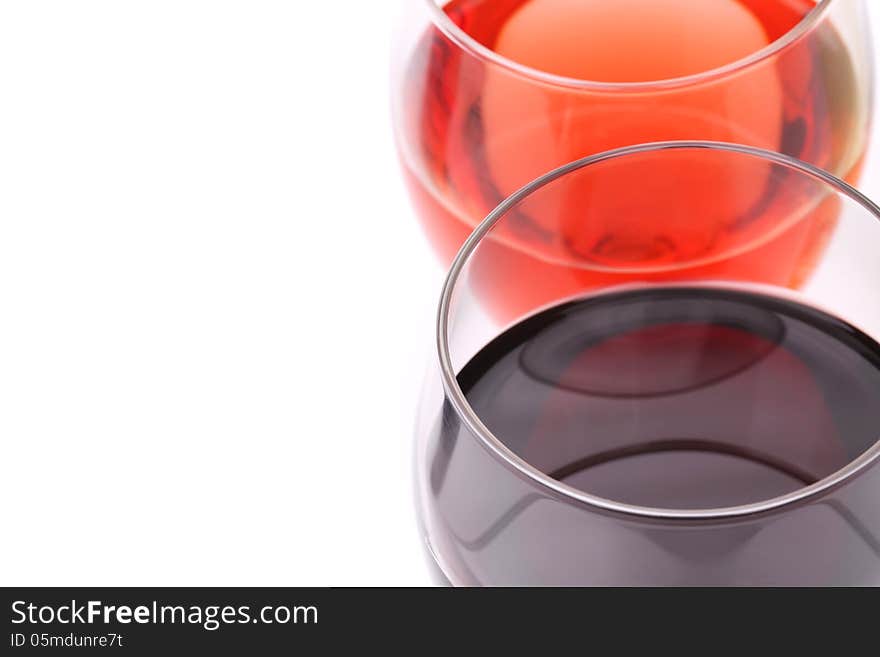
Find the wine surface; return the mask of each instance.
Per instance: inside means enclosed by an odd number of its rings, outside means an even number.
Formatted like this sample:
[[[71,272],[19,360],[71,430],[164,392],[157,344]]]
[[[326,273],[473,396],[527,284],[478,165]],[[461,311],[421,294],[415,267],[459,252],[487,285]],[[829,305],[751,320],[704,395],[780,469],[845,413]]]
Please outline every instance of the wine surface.
[[[880,423],[880,345],[842,320],[788,300],[731,289],[666,287],[639,289],[597,296],[554,307],[517,323],[483,348],[460,372],[458,380],[470,404],[487,427],[513,452],[544,473],[589,493],[621,502],[658,508],[705,509],[753,503],[789,493],[831,475],[871,447],[878,438]]]

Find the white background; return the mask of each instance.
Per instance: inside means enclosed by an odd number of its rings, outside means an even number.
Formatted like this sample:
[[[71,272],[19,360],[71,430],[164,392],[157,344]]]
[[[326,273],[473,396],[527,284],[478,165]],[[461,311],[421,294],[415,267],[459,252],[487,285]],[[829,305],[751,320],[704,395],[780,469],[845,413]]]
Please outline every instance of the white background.
[[[416,585],[429,583],[415,529],[411,497],[410,445],[419,385],[429,357],[434,307],[442,275],[418,228],[399,180],[388,115],[388,42],[398,0],[329,2],[195,0],[17,0],[0,6],[0,585]],[[863,186],[880,196],[880,157],[874,156]]]

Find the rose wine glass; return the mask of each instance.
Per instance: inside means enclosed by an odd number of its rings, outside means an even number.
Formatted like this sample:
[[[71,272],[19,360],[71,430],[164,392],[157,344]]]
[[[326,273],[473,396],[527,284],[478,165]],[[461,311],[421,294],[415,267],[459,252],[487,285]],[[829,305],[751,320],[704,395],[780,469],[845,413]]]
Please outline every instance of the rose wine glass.
[[[577,160],[539,178],[503,201],[471,234],[451,265],[438,310],[436,373],[423,398],[417,440],[417,496],[425,543],[445,581],[458,585],[880,585],[880,319],[880,259],[880,209],[851,186],[823,170],[778,153],[726,143],[678,141],[628,147]],[[678,257],[597,263],[592,251],[564,250],[565,226],[574,235],[655,233]],[[499,255],[520,242],[523,222],[549,227],[556,240],[534,247],[542,269],[518,268]],[[816,226],[833,214],[837,223],[820,259],[814,259]],[[487,307],[487,296],[508,301]]]
[[[628,145],[665,140],[708,140],[746,144],[796,157],[852,183],[857,180],[866,145],[871,112],[872,56],[863,0],[637,0],[408,0],[393,59],[393,113],[401,164],[419,219],[441,259],[448,263],[480,219],[515,190],[545,172],[581,157]],[[545,249],[548,241],[561,241],[571,253],[556,255],[636,268],[679,256],[646,217],[631,232],[611,233],[591,224],[585,233],[577,220],[553,227],[525,214],[509,226],[508,248],[525,253]],[[794,287],[802,284],[837,222],[831,211],[809,226],[810,255],[787,283]],[[692,250],[705,246],[706,234],[686,239],[680,234],[676,244]],[[761,204],[751,208],[752,220],[761,222]],[[772,207],[772,189],[761,198]],[[559,199],[559,203],[581,203],[583,199]],[[620,186],[640,184],[638,180],[619,181]],[[658,202],[666,200],[657,188]]]

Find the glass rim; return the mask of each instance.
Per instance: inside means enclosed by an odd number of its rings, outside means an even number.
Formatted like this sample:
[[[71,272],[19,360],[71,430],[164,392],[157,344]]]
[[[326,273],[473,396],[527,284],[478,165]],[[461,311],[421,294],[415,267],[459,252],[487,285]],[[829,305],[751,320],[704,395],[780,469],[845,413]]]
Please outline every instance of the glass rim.
[[[534,192],[569,173],[600,163],[642,153],[687,149],[721,151],[754,157],[772,163],[788,167],[826,184],[839,193],[855,201],[880,221],[880,207],[850,184],[815,166],[773,151],[731,143],[707,141],[666,141],[624,147],[579,159],[555,169],[529,183],[508,197],[478,224],[458,252],[444,281],[436,318],[436,345],[444,391],[458,418],[489,452],[505,466],[512,468],[532,483],[553,494],[594,509],[645,519],[680,520],[719,520],[741,518],[783,509],[821,494],[844,483],[880,459],[880,433],[870,448],[838,470],[809,485],[783,495],[743,505],[701,509],[676,509],[628,504],[588,493],[554,479],[514,453],[489,430],[472,407],[458,383],[449,348],[449,321],[452,297],[464,268],[479,245],[495,225],[514,207]]]
[[[714,80],[734,73],[761,62],[792,45],[807,34],[823,19],[834,0],[818,0],[815,6],[789,31],[757,51],[725,65],[697,73],[663,80],[632,82],[602,82],[557,75],[519,63],[494,51],[473,38],[453,21],[435,0],[427,0],[432,16],[432,23],[457,45],[480,59],[500,66],[516,74],[555,86],[601,91],[644,91],[674,88]]]

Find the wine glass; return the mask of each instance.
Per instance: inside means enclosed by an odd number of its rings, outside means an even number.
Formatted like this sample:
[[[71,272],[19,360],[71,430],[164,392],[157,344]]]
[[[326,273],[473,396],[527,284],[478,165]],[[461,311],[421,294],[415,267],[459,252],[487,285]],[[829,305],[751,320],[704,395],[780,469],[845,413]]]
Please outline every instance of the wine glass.
[[[425,544],[446,580],[457,585],[880,585],[880,302],[875,294],[880,276],[880,208],[845,182],[816,167],[767,150],[714,142],[666,142],[627,147],[575,161],[544,175],[504,200],[471,234],[453,262],[439,304],[435,376],[423,397],[416,447],[417,498]],[[637,266],[596,261],[590,253],[562,258],[555,242],[544,244],[540,269],[510,266],[497,255],[518,239],[526,219],[552,228],[577,222],[580,232],[656,233],[678,255]],[[813,233],[830,213],[838,219],[817,260]],[[483,303],[488,296],[505,300],[494,308]]]
[[[544,172],[578,158],[629,145],[664,140],[711,140],[746,144],[787,154],[822,168],[852,183],[857,180],[867,141],[871,109],[872,58],[864,4],[861,0],[632,0],[585,0],[575,3],[558,0],[409,0],[398,35],[393,63],[393,114],[402,169],[419,219],[439,256],[447,264],[480,219],[512,192]],[[539,241],[547,234],[545,225],[522,225],[522,242]],[[582,248],[603,249],[603,242],[589,242],[589,236],[569,235]]]

